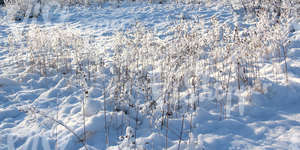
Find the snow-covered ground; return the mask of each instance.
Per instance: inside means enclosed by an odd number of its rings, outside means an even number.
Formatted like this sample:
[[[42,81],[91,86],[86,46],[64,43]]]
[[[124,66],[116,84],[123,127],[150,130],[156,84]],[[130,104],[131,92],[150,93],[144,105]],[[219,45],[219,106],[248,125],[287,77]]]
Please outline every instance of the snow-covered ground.
[[[149,115],[151,111],[145,103],[137,101],[129,112],[117,111],[112,108],[113,96],[104,94],[114,90],[110,88],[108,81],[115,74],[114,66],[110,63],[115,60],[113,48],[119,41],[118,33],[132,31],[137,24],[141,24],[158,39],[162,41],[171,41],[174,36],[173,27],[177,26],[183,20],[202,20],[204,26],[210,26],[210,21],[214,17],[220,22],[245,27],[252,26],[242,21],[240,10],[232,11],[230,6],[223,3],[201,4],[160,4],[138,3],[124,3],[119,5],[104,5],[103,8],[95,7],[72,6],[67,8],[57,8],[49,11],[48,16],[44,16],[37,19],[26,19],[22,21],[13,21],[7,16],[5,8],[0,8],[0,150],[13,149],[71,149],[162,149],[167,147],[171,149],[177,149],[180,141],[180,149],[197,149],[201,150],[238,149],[283,149],[296,150],[300,149],[300,23],[295,19],[293,24],[295,31],[288,36],[291,41],[287,51],[288,84],[285,80],[285,73],[281,72],[274,74],[273,65],[266,63],[261,66],[264,76],[262,82],[263,92],[253,91],[249,99],[241,104],[234,96],[231,105],[229,105],[230,115],[226,111],[226,118],[220,118],[219,106],[213,99],[201,98],[196,109],[188,112],[182,118],[182,113],[174,113],[172,117],[168,117],[168,126],[161,125],[161,120],[153,120],[150,116],[156,117],[162,114],[157,111]],[[50,31],[44,40],[49,43],[60,36],[76,37],[81,35],[88,46],[93,45],[98,56],[105,62],[106,66],[102,67],[101,73],[86,85],[82,85],[84,79],[72,73],[58,73],[54,69],[47,72],[36,71],[34,67],[23,60],[30,59],[26,54],[30,45],[17,45],[15,49],[11,49],[10,41],[24,42],[21,36],[32,40],[45,32],[34,31],[36,30]],[[153,99],[159,99],[159,91],[161,90],[160,79],[152,81]],[[188,90],[180,93],[183,101],[189,101]],[[163,111],[166,106],[158,100],[157,104]],[[33,32],[33,37],[24,36],[28,30]],[[203,89],[202,96],[212,91]],[[83,51],[89,51],[89,47],[79,47]],[[159,70],[151,70],[153,77]],[[92,39],[95,45],[89,43],[86,39]],[[85,135],[87,145],[83,145]]]

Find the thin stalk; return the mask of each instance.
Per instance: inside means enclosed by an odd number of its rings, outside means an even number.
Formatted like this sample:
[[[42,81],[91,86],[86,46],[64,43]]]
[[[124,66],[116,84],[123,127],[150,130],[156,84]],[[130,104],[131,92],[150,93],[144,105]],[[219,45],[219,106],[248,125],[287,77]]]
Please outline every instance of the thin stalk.
[[[183,132],[184,122],[184,115],[183,113],[182,118],[181,127],[179,140],[178,149],[179,150],[180,150],[180,146],[182,139]]]

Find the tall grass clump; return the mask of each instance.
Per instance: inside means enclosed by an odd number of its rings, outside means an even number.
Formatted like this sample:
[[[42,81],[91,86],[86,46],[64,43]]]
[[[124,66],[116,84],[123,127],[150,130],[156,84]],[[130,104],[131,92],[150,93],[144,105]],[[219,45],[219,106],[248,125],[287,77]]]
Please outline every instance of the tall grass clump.
[[[265,77],[265,73],[262,68],[267,64],[272,64],[274,70],[274,74],[286,74],[285,79],[288,79],[287,72],[286,57],[288,42],[289,26],[288,13],[285,11],[281,11],[281,16],[275,21],[269,18],[269,14],[260,13],[249,28],[244,28],[230,24],[220,23],[216,18],[212,18],[209,27],[205,26],[204,23],[191,21],[183,21],[173,28],[168,32],[173,33],[172,39],[164,40],[160,39],[151,31],[139,25],[133,30],[118,35],[116,40],[115,53],[113,64],[115,72],[114,82],[115,90],[113,94],[115,98],[115,107],[123,109],[130,109],[132,103],[144,104],[143,107],[150,106],[155,106],[154,110],[155,120],[160,120],[160,126],[168,128],[168,119],[177,116],[183,116],[177,114],[191,112],[199,107],[199,98],[202,91],[207,90],[217,91],[212,96],[217,104],[222,119],[229,117],[230,113],[232,96],[239,92],[246,92],[257,91],[262,93],[266,92],[261,84]],[[158,90],[148,90],[154,88]]]

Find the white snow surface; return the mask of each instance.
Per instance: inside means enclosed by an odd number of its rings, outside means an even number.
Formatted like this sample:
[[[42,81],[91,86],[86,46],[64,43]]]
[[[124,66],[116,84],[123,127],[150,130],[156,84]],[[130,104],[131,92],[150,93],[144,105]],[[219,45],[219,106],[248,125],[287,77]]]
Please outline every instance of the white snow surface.
[[[84,129],[82,115],[82,100],[85,99],[84,91],[73,83],[74,78],[61,74],[52,74],[45,76],[30,72],[26,66],[20,66],[13,60],[8,48],[8,35],[17,30],[25,31],[33,24],[40,24],[44,28],[72,28],[94,36],[99,43],[108,61],[111,56],[110,48],[113,44],[112,38],[117,32],[129,30],[137,23],[141,23],[154,32],[161,39],[171,38],[167,30],[181,18],[195,18],[199,17],[207,21],[214,15],[223,22],[231,22],[235,24],[241,24],[228,8],[221,5],[205,5],[130,3],[124,3],[119,6],[111,5],[104,5],[103,8],[75,6],[60,9],[59,13],[54,13],[48,17],[48,21],[29,19],[24,22],[16,22],[9,19],[6,15],[4,8],[0,8],[0,150],[13,149],[65,149],[72,150],[85,148],[75,135],[68,130],[67,127],[81,137],[85,135],[82,130],[86,130],[87,148],[92,150],[109,149],[165,149],[165,130],[150,123],[149,118],[143,118],[136,129],[135,120],[129,117],[128,121],[131,126],[122,127],[124,114],[120,112],[106,112],[110,127],[107,145],[105,136],[104,99],[102,82],[96,82],[91,86],[87,87],[88,97],[85,105],[86,125]],[[228,119],[219,120],[218,110],[213,102],[200,102],[204,105],[193,112],[193,130],[189,136],[189,116],[186,116],[181,144],[181,149],[217,150],[224,149],[247,149],[251,150],[276,149],[282,149],[295,150],[300,149],[300,34],[299,23],[294,24],[296,30],[290,37],[292,43],[289,48],[287,61],[289,80],[288,84],[278,81],[274,81],[271,75],[266,77],[267,92],[259,93],[253,93],[251,103],[245,103],[242,116],[237,108],[233,109]],[[168,149],[173,150],[177,149],[182,120],[180,116],[179,119],[169,119]],[[136,131],[136,146],[131,144]],[[66,126],[58,125],[59,121]],[[267,64],[265,70],[270,70]],[[51,120],[55,118],[58,122]]]

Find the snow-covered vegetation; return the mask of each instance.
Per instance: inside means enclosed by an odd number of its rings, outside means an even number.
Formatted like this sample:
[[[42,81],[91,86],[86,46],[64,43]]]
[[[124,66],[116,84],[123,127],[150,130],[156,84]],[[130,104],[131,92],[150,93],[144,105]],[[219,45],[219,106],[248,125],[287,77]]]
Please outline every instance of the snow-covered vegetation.
[[[235,1],[217,0],[178,0],[174,1],[160,0],[139,1],[103,0],[4,0],[5,5],[0,10],[0,61],[0,149],[142,149],[198,149],[289,149],[293,150],[300,149],[300,110],[299,95],[300,88],[299,53],[300,47],[299,14],[300,4],[293,0],[239,0]]]

